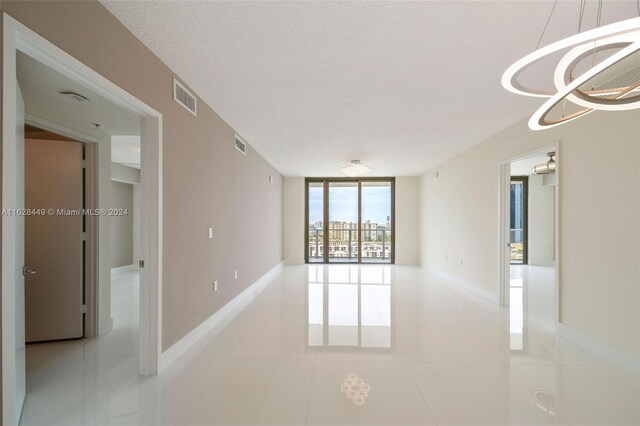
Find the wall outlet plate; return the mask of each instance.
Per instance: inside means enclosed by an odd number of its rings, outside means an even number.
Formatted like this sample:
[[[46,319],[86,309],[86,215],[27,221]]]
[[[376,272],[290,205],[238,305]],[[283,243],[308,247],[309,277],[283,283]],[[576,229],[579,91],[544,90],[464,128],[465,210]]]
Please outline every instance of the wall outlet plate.
[[[218,281],[214,281],[213,286],[213,292],[216,292],[218,289]]]
[[[213,230],[210,226],[208,229],[208,238],[211,239],[213,238]]]
[[[238,270],[234,271],[234,279],[237,279],[238,277],[238,271],[236,271]]]

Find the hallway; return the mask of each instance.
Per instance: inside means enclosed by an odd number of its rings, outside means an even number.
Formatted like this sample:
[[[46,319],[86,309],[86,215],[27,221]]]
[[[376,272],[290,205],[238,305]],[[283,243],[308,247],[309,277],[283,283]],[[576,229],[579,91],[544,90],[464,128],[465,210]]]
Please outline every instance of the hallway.
[[[125,352],[131,337],[116,338],[120,344],[109,345],[110,334],[101,340],[48,345],[29,349],[29,389],[23,424],[280,424],[311,425],[334,424],[639,424],[640,377],[609,363],[560,338],[549,331],[548,307],[550,268],[533,267],[513,276],[524,289],[523,348],[511,349],[509,310],[490,304],[415,267],[371,265],[287,265],[267,288],[248,306],[156,377],[138,377],[135,352]]]

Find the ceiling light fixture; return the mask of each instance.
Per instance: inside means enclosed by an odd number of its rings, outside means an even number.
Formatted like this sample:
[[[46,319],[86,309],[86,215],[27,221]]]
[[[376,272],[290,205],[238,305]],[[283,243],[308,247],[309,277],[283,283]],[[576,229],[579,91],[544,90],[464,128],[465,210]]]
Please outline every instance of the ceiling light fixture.
[[[84,102],[89,101],[91,100],[87,97],[76,92],[70,91],[63,91],[58,93],[62,95],[69,97],[79,102]]]
[[[602,0],[598,1],[597,28],[580,33],[586,4],[586,0],[581,0],[579,14],[578,34],[561,40],[539,49],[539,45],[550,21],[558,1],[556,0],[540,37],[536,50],[518,61],[506,70],[502,77],[502,85],[506,89],[518,95],[549,98],[533,115],[528,123],[531,130],[540,130],[556,126],[576,119],[595,110],[619,111],[640,108],[640,80],[636,75],[622,86],[616,85],[609,87],[608,83],[614,82],[618,78],[609,78],[596,86],[595,81],[602,73],[640,50],[640,17],[626,20],[600,27],[602,11]],[[551,55],[570,48],[558,63],[554,75],[555,92],[525,86],[519,80],[520,75],[534,64]],[[591,68],[579,75],[575,76],[577,66],[591,57]],[[562,103],[563,110],[560,118],[548,118],[551,109]],[[567,100],[580,107],[577,112],[566,113],[566,104]],[[597,63],[598,53],[615,49],[616,52]],[[640,16],[640,0],[638,0],[638,12]],[[582,88],[588,84],[590,89]]]
[[[341,168],[341,171],[349,177],[353,177],[361,175],[370,171],[370,168],[359,160],[352,160],[351,163]]]
[[[551,152],[547,153],[549,160],[545,163],[537,165],[532,168],[532,173],[535,175],[551,174],[556,172],[556,163],[553,157],[555,156],[555,152]]]

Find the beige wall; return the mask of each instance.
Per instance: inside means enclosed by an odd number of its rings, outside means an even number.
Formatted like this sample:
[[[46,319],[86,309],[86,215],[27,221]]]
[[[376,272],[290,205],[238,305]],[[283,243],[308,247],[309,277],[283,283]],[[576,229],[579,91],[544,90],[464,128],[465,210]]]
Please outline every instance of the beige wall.
[[[418,207],[419,177],[397,177],[396,180],[395,192],[396,206],[395,210],[396,216],[395,222],[396,238],[395,242],[396,252],[395,258],[396,264],[403,265],[417,265],[419,262],[418,234],[419,224]]]
[[[497,299],[499,292],[499,255],[498,208],[499,162],[560,140],[560,255],[561,269],[560,300],[561,320],[564,324],[636,356],[640,354],[640,200],[640,113],[633,111],[621,113],[594,113],[566,125],[540,132],[532,132],[527,128],[526,121],[520,122],[428,172],[420,178],[421,261],[423,266],[455,276]]]
[[[172,79],[175,75],[97,1],[65,2],[2,1],[0,8],[79,60],[163,114],[164,193],[163,314],[163,349],[168,347],[199,324],[282,260],[282,236],[283,180],[281,175],[249,145],[246,158],[233,148],[234,130],[199,99],[197,119],[172,100]],[[211,287],[214,280],[219,280],[219,291],[214,294]],[[214,239],[207,239],[207,227],[214,229]],[[274,175],[273,184],[268,182],[268,175]],[[238,280],[234,280],[234,270],[238,270]]]
[[[555,185],[544,185],[544,175],[531,175],[528,179],[528,263],[531,265],[548,265],[553,264],[555,257],[554,249],[555,241]]]
[[[127,210],[128,214],[124,215],[115,215],[111,217],[110,226],[111,237],[110,242],[110,267],[114,268],[133,264],[133,185],[114,181],[111,181],[111,209],[118,209]]]
[[[418,241],[416,237],[418,228],[418,177],[396,177],[395,193],[396,203],[395,208],[396,218],[395,222],[396,230],[396,237],[395,242],[396,250],[395,263],[402,265],[417,265],[419,258]],[[284,202],[285,206],[284,217],[284,234],[285,262],[289,264],[304,264],[305,200],[305,179],[301,177],[286,177],[284,187]]]
[[[305,218],[305,179],[302,177],[284,177],[284,259],[287,264],[304,264],[304,252],[305,248],[304,244]]]

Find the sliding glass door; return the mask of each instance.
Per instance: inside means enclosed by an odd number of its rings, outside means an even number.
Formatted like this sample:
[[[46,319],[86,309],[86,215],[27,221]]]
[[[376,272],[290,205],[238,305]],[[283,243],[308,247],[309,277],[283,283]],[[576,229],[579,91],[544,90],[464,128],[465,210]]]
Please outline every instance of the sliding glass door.
[[[308,263],[394,263],[394,178],[331,179],[307,178],[306,183],[306,231],[305,258]]]
[[[362,262],[390,262],[392,252],[391,235],[391,218],[392,214],[391,191],[391,182],[385,181],[363,181],[361,184],[361,200],[362,258]]]
[[[359,207],[358,182],[346,181],[333,182],[328,181],[328,230],[329,244],[328,259],[330,263],[351,262],[358,262],[359,244],[359,231],[358,227],[359,217]]]
[[[306,259],[308,263],[324,262],[324,182],[307,182],[307,233],[306,237],[307,241],[306,247],[307,247]]]

